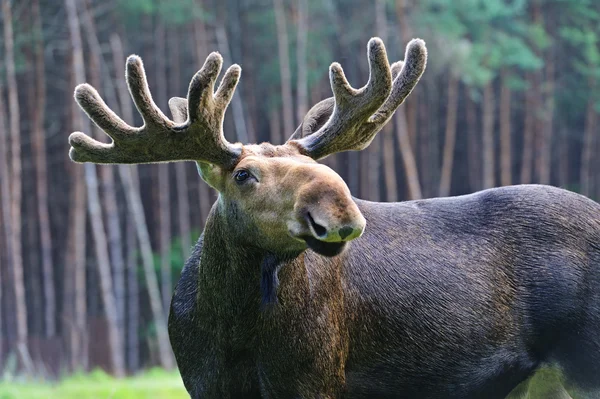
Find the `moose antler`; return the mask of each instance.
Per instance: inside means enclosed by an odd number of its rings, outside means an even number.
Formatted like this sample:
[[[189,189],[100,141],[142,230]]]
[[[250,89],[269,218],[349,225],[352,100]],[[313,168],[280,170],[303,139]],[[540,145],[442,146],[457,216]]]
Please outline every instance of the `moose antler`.
[[[155,104],[150,93],[141,59],[134,55],[128,57],[126,65],[126,77],[130,92],[135,104],[143,119],[144,126],[137,128],[128,125],[107,106],[94,88],[87,84],[80,84],[75,91],[75,99],[93,122],[112,138],[113,142],[109,144],[99,142],[80,132],[72,133],[69,138],[71,159],[76,162],[89,162],[105,164],[124,163],[122,164],[163,162],[181,160],[203,161],[222,166],[233,165],[241,152],[241,145],[229,143],[224,137],[222,127],[225,111],[233,95],[242,69],[237,65],[229,66],[215,94],[214,86],[222,66],[222,57],[217,53],[211,53],[207,58],[202,68],[198,71],[190,82],[187,99],[172,99],[169,104],[174,114],[175,121],[168,119]]]
[[[427,53],[424,41],[414,38],[406,47],[405,62],[400,61],[389,65],[383,42],[378,38],[372,38],[368,44],[368,55],[370,66],[370,75],[368,83],[360,89],[352,89],[345,76],[342,68],[337,62],[330,65],[330,80],[334,98],[323,101],[321,108],[330,110],[330,102],[334,101],[333,111],[329,119],[319,130],[303,138],[296,138],[296,134],[288,143],[298,146],[302,152],[314,159],[320,159],[337,152],[353,150],[361,150],[367,147],[376,135],[389,120],[418,82],[426,66]]]

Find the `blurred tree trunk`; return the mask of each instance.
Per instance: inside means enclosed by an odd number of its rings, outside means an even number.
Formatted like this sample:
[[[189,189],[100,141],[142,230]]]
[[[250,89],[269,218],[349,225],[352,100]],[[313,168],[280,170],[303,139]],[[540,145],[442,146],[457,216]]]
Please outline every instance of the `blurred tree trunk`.
[[[550,51],[546,61],[545,70],[545,74],[544,91],[545,97],[543,106],[544,110],[544,117],[540,124],[540,152],[538,158],[538,171],[540,184],[550,184],[552,159],[551,160],[554,110],[555,60],[554,62],[552,51]]]
[[[263,87],[258,81],[259,68],[262,64],[262,59],[253,56],[255,49],[252,35],[242,34],[239,45],[240,49],[239,60],[243,60],[244,72],[244,77],[241,81],[241,85],[243,96],[240,101],[244,107],[247,129],[248,143],[255,143],[258,141],[257,136],[257,130],[262,121],[258,121],[259,113],[259,109],[262,105],[260,100],[260,95],[258,87]],[[251,31],[254,22],[252,13],[246,11],[250,6],[243,6],[247,8],[240,13],[240,31],[245,32]]]
[[[209,53],[206,25],[201,19],[194,22],[194,41],[196,52],[196,61],[199,69],[204,63],[205,59]],[[200,212],[201,226],[205,223],[211,208],[212,202],[211,187],[203,181],[201,181],[198,188]],[[199,3],[202,7],[202,2],[198,0]]]
[[[53,337],[56,333],[56,325],[55,321],[56,311],[56,296],[54,288],[54,267],[52,257],[52,241],[48,205],[48,184],[45,134],[44,127],[46,100],[45,64],[43,42],[43,34],[39,0],[33,0],[32,5],[32,10],[36,35],[35,45],[35,79],[36,83],[35,104],[35,111],[32,117],[32,148],[36,162],[35,166],[36,170],[37,213],[39,224],[40,247],[41,255],[43,280],[45,337]]]
[[[189,164],[185,162],[175,163],[177,197],[178,205],[178,220],[179,234],[181,242],[182,259],[187,259],[192,245],[191,240],[190,213],[189,196],[187,184],[187,168]],[[180,43],[182,39],[177,30],[173,30],[170,36],[170,43],[169,47],[172,52],[169,59],[176,60],[181,59]],[[174,92],[180,93],[181,79],[181,71],[179,62],[175,62],[172,67],[171,80],[170,86]],[[170,304],[170,297],[173,289],[172,284],[170,270],[169,271],[169,300],[166,304],[165,309],[168,309]]]
[[[158,193],[157,213],[159,220],[159,247],[161,262],[161,288],[163,308],[168,311],[171,297],[171,256],[170,252],[171,240],[170,188],[170,163],[158,164],[158,183],[155,188]],[[167,86],[167,67],[165,62],[168,57],[166,43],[166,30],[163,21],[159,18],[156,28],[155,34],[156,50],[155,56],[156,64],[156,81],[157,93],[156,98],[157,104],[161,109],[166,110],[168,101]]]
[[[24,279],[24,270],[21,239],[22,231],[22,180],[20,114],[17,81],[15,69],[14,50],[13,21],[10,0],[2,0],[2,7],[4,30],[5,59],[6,77],[8,89],[9,113],[9,128],[11,136],[11,193],[10,197],[11,203],[11,225],[12,231],[11,240],[13,280],[13,286],[15,302],[17,349],[24,367],[31,371],[31,367],[29,363],[29,355],[27,345],[28,332],[26,298]]]
[[[117,348],[122,355],[125,338],[124,320],[125,316],[125,275],[122,242],[121,225],[118,208],[114,170],[113,165],[99,165],[103,193],[104,207],[107,217],[108,241],[110,260],[112,267],[112,276],[116,309],[116,327],[120,336],[119,341],[121,347]],[[102,50],[98,38],[95,22],[91,12],[90,0],[86,0],[83,7],[84,29],[86,33],[87,43],[90,53],[90,83],[97,88],[101,88],[102,64]],[[108,137],[95,126],[92,126],[93,131],[99,141],[106,142]],[[116,363],[125,365],[125,360],[121,359]],[[111,90],[105,90],[108,94]],[[108,77],[105,82],[108,82]]]
[[[421,199],[422,197],[421,187],[419,181],[419,175],[416,162],[409,139],[405,113],[402,106],[396,111],[396,131],[399,144],[399,149],[403,160],[407,183],[409,191],[408,195],[409,199]]]
[[[137,276],[137,248],[135,236],[135,221],[130,213],[127,217],[126,238],[127,257],[126,261],[127,279],[127,325],[127,363],[129,372],[134,373],[138,371],[139,367],[139,339],[138,335],[139,319],[139,290]]]
[[[63,270],[63,290],[62,307],[64,326],[63,331],[67,331],[67,344],[69,356],[69,364],[71,371],[79,369],[83,371],[87,370],[87,343],[86,312],[87,308],[86,289],[86,197],[84,173],[84,168],[74,163],[69,163],[71,186],[71,191],[69,195],[69,223],[66,260]],[[73,101],[69,110],[69,131],[80,131],[90,127],[89,121],[85,118],[80,118],[79,110],[77,104]],[[76,62],[74,54],[71,50],[69,68],[69,87],[73,88],[77,83],[74,71]]]
[[[581,157],[580,178],[581,193],[586,196],[592,195],[593,191],[593,172],[592,168],[593,160],[597,131],[597,114],[594,108],[594,96],[590,94],[587,104],[583,144]],[[595,88],[595,81],[590,79],[589,88]],[[591,94],[595,91],[590,90]]]
[[[127,294],[126,298],[127,306],[126,328],[127,332],[127,364],[129,372],[135,373],[139,368],[139,338],[138,334],[139,322],[139,292],[137,270],[137,258],[136,229],[145,228],[136,226],[136,219],[131,212],[127,214],[126,241],[127,255],[126,259],[127,281]],[[115,82],[119,106],[116,111],[126,123],[134,124],[133,110],[125,82],[122,78],[117,78]],[[121,178],[121,182],[127,194],[129,190],[139,193],[139,179],[136,165],[119,165],[117,169]],[[110,44],[115,71],[122,71],[125,57],[121,41],[119,35],[113,33],[110,38]],[[129,169],[131,176],[130,182],[123,179],[122,169]],[[151,258],[152,254],[144,255]],[[146,231],[146,236],[150,235]]]
[[[293,103],[291,84],[291,72],[289,56],[289,46],[285,8],[282,0],[273,0],[277,32],[278,54],[281,85],[281,93],[283,108],[283,118],[282,118],[284,134],[291,135],[294,130]]]
[[[429,148],[431,144],[428,136],[430,131],[431,119],[429,115],[429,110],[430,110],[428,98],[431,94],[426,84],[423,94],[419,98],[418,110],[419,116],[419,134],[417,137],[416,135],[419,160],[419,172],[422,186],[426,186],[432,179],[431,175],[432,175],[430,168],[431,164],[429,160],[430,156],[430,150]]]
[[[532,156],[531,175],[530,179],[533,180],[537,177],[538,181],[543,176],[541,158],[543,158],[544,146],[543,142],[545,134],[543,130],[545,127],[542,120],[540,119],[543,106],[542,88],[543,82],[542,70],[539,69],[533,72],[531,89],[532,93],[531,113],[532,121]],[[538,1],[531,2],[532,23],[544,28],[543,13],[542,3]],[[543,55],[539,49],[534,48],[535,53],[539,58],[543,59]]]
[[[570,148],[569,143],[569,137],[567,129],[563,125],[560,130],[559,136],[560,136],[559,140],[561,144],[558,147],[558,151],[559,171],[558,175],[559,181],[559,186],[563,188],[567,188],[569,184],[569,165],[570,159],[569,152]]]
[[[245,144],[250,140],[246,126],[243,108],[241,91],[238,86],[229,106],[231,107],[236,135],[236,140]],[[226,24],[227,20],[226,15],[225,2],[220,2],[220,7],[218,10],[219,18],[219,22],[216,27],[215,34],[217,41],[217,45],[223,56],[225,64],[228,66],[232,63],[232,58],[230,52],[230,47],[226,29]]]
[[[118,318],[108,251],[108,243],[104,228],[103,218],[98,189],[97,172],[94,164],[85,163],[85,177],[87,188],[87,200],[98,269],[102,299],[108,327],[108,337],[110,356],[112,369],[117,376],[123,376],[125,372],[122,342],[117,323]],[[75,79],[79,82],[86,82],[85,75],[82,44],[79,28],[79,21],[76,0],[65,0],[73,54]],[[80,120],[86,119],[79,111]],[[92,70],[92,76],[97,75],[97,71]],[[100,66],[92,64],[93,69]]]
[[[394,124],[388,124],[381,129],[383,130],[376,135],[370,145],[363,153],[367,158],[366,172],[367,180],[367,195],[363,198],[378,202],[381,200],[381,186],[380,182],[383,150],[382,144],[383,140],[383,135],[390,136]],[[386,4],[385,0],[377,0],[375,3],[375,22],[376,30],[374,33],[380,37],[385,42],[387,39],[388,30],[386,12]],[[388,160],[388,162],[393,162],[393,160]]]
[[[161,301],[159,286],[156,275],[154,270],[153,257],[148,230],[140,194],[137,183],[136,169],[126,165],[119,165],[119,173],[124,186],[129,209],[135,221],[136,236],[142,258],[142,263],[144,268],[144,272],[152,314],[156,329],[159,353],[159,360],[162,367],[169,369],[173,368],[173,362],[172,353],[169,345],[169,341],[167,329],[167,322]]]
[[[526,184],[531,183],[532,179],[534,144],[535,133],[534,126],[536,109],[535,107],[534,92],[536,85],[535,80],[536,74],[532,73],[527,73],[525,79],[528,81],[534,81],[531,88],[528,88],[525,92],[525,105],[523,135],[523,142],[522,161],[520,175],[520,184]]]
[[[495,110],[493,82],[491,81],[483,88],[483,138],[482,142],[483,148],[483,188],[491,188],[495,186],[495,161],[494,138],[494,114]]]
[[[308,22],[308,0],[298,0],[297,5],[297,51],[296,56],[297,72],[297,124],[301,123],[308,110],[308,92],[307,71],[308,67],[307,60],[307,44]]]
[[[412,93],[403,104],[406,120],[409,142],[411,143],[413,154],[416,150],[417,140],[417,123],[419,111],[419,99],[420,93],[417,91]],[[402,51],[404,45],[406,45],[411,38],[412,40],[412,29],[409,23],[408,13],[407,11],[410,6],[406,0],[395,0],[395,6],[396,18],[399,26],[401,47],[400,46],[400,51]],[[400,57],[404,56],[403,52]]]
[[[465,111],[466,115],[466,125],[468,136],[468,161],[469,181],[470,191],[476,191],[480,188],[481,154],[479,147],[479,133],[480,131],[477,124],[477,115],[476,104],[472,99],[468,93],[466,99]]]
[[[0,145],[0,209],[2,232],[1,231],[3,255],[4,264],[0,269],[0,359],[5,359],[3,342],[7,341],[7,346],[11,346],[7,339],[9,335],[8,325],[11,321],[8,313],[4,309],[11,309],[3,298],[8,296],[4,289],[3,285],[12,280],[11,278],[12,262],[12,228],[10,207],[11,207],[10,189],[9,185],[10,173],[8,166],[8,151],[9,137],[6,122],[6,118],[4,100],[4,92],[2,83],[0,81],[0,143],[6,143],[6,145]],[[3,334],[3,328],[7,329],[7,334]]]
[[[504,69],[501,74],[500,112],[500,144],[501,150],[500,173],[501,185],[506,186],[510,185],[512,180],[512,155],[511,132],[511,91],[508,85],[508,72]]]
[[[409,126],[407,118],[406,102],[396,112],[394,119],[396,120],[395,128],[404,167],[408,189],[408,195],[409,199],[418,199],[422,198],[421,184],[419,181],[419,172],[413,150],[411,139],[416,140],[416,134],[408,129],[415,128],[416,124]],[[398,21],[400,29],[402,41],[408,41],[411,34],[411,29],[407,19],[406,10],[407,6],[405,0],[396,0],[395,5],[396,17]],[[419,106],[416,102],[414,106]]]
[[[281,116],[279,111],[276,107],[272,107],[274,108],[270,111],[269,124],[269,131],[270,135],[269,142],[273,144],[278,145],[283,143],[282,131],[281,126]]]
[[[447,101],[445,138],[444,145],[443,158],[439,190],[439,196],[444,197],[449,196],[451,187],[455,145],[456,139],[456,127],[458,107],[458,79],[451,74],[450,75],[448,81],[448,97]]]
[[[133,218],[137,241],[140,251],[153,320],[155,324],[159,351],[159,360],[162,367],[169,369],[173,367],[173,359],[169,344],[166,319],[161,300],[159,286],[154,268],[153,256],[150,238],[140,194],[137,166],[133,165],[119,165],[118,169],[120,178],[124,188],[129,211]],[[117,91],[124,121],[133,123],[133,111],[126,87],[122,79],[117,79]],[[118,35],[111,35],[111,48],[116,70],[122,69],[121,63],[125,58],[121,41]],[[130,342],[130,348],[139,348],[139,341],[137,335],[137,323],[129,320],[129,338],[135,342]],[[138,313],[136,296],[135,303],[129,305],[129,317]],[[131,281],[136,271],[129,270],[128,277],[130,289],[132,284],[138,284]]]

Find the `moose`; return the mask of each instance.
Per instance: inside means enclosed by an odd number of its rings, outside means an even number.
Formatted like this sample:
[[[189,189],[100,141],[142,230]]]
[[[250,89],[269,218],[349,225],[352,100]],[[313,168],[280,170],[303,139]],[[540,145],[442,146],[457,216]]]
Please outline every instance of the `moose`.
[[[126,77],[132,98],[145,123],[138,129],[127,124],[108,108],[94,88],[84,83],[76,88],[74,97],[84,111],[113,141],[108,145],[77,131],[69,136],[71,160],[104,164],[129,164],[195,160],[202,179],[219,192],[203,232],[183,270],[173,296],[169,319],[169,337],[184,384],[192,398],[481,398],[527,397],[528,382],[540,367],[558,367],[563,385],[557,397],[598,398],[600,394],[600,204],[575,193],[545,185],[521,185],[490,189],[463,196],[380,204],[354,198],[340,175],[318,161],[334,153],[365,149],[411,92],[425,70],[427,53],[424,41],[414,38],[407,46],[404,60],[390,64],[382,40],[373,37],[368,43],[369,81],[360,90],[350,86],[339,63],[332,63],[329,73],[333,97],[317,103],[284,145],[229,143],[223,133],[223,116],[242,72],[238,64],[229,67],[215,91],[215,85],[223,62],[219,53],[211,53],[190,83],[187,98],[172,98],[169,104],[174,120],[167,118],[152,100],[141,59],[131,55],[126,62]]]

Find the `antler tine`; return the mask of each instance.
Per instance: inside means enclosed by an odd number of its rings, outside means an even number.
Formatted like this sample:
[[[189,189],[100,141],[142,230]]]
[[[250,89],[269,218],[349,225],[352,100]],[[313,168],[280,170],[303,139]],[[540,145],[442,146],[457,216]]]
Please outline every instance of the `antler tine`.
[[[136,55],[131,55],[127,58],[126,65],[126,79],[131,96],[139,112],[143,119],[145,124],[152,124],[156,125],[165,124],[172,128],[173,123],[167,118],[154,102],[148,85],[146,75],[141,58]]]
[[[390,68],[383,43],[377,38],[372,38],[367,46],[370,64],[370,77],[366,86],[358,90],[352,89],[343,75],[343,71],[337,62],[331,65],[330,72],[331,83],[335,101],[335,108],[329,120],[317,132],[302,138],[289,140],[289,143],[298,146],[302,152],[314,159],[319,159],[336,152],[365,149],[375,136],[415,86],[424,70],[426,62],[426,51],[424,42],[419,39],[412,40],[406,48],[406,62],[396,62]]]
[[[200,161],[227,167],[234,163],[241,151],[239,144],[231,144],[225,140],[222,130],[224,113],[231,98],[240,76],[240,68],[236,64],[228,69],[216,94],[214,92],[214,86],[222,64],[221,56],[213,52],[207,59],[204,66],[191,81],[187,99],[176,98],[169,101],[175,121],[168,119],[156,105],[152,99],[141,59],[136,56],[129,56],[126,66],[126,77],[131,95],[144,121],[144,125],[139,128],[131,127],[119,118],[104,102],[95,90],[86,84],[77,87],[75,97],[78,103],[95,123],[113,139],[113,143],[105,144],[93,139],[80,132],[73,133],[69,139],[71,145],[70,156],[74,162],[113,163],[151,163],[183,160]],[[188,111],[188,103],[193,105]]]
[[[393,65],[399,64],[395,68],[400,70],[398,74],[394,79],[392,91],[389,97],[383,105],[373,117],[372,122],[379,124],[386,123],[395,111],[412,91],[420,79],[425,69],[427,60],[427,51],[424,40],[418,39],[412,39],[407,46],[405,54],[405,63],[401,61]]]
[[[76,87],[74,96],[77,103],[97,126],[108,134],[112,138],[120,138],[135,133],[137,129],[127,124],[108,107],[95,89],[90,84],[81,84]]]
[[[392,76],[383,42],[378,38],[372,38],[367,45],[370,72],[369,79],[366,85],[360,89],[354,89],[348,82],[339,63],[333,63],[330,68],[330,81],[335,100],[335,107],[332,115],[325,125],[313,134],[298,140],[291,140],[290,143],[295,142],[302,150],[315,159],[321,158],[333,153],[357,147],[363,147],[362,139],[358,138],[353,132],[373,114],[385,101],[390,94],[392,83]],[[366,144],[372,140],[371,137]]]

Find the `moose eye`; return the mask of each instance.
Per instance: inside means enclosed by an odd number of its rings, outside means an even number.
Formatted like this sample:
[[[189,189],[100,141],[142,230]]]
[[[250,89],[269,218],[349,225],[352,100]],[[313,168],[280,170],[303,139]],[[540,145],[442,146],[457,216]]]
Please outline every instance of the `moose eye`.
[[[247,170],[238,170],[234,175],[234,179],[239,183],[246,181],[251,175],[250,174]]]

